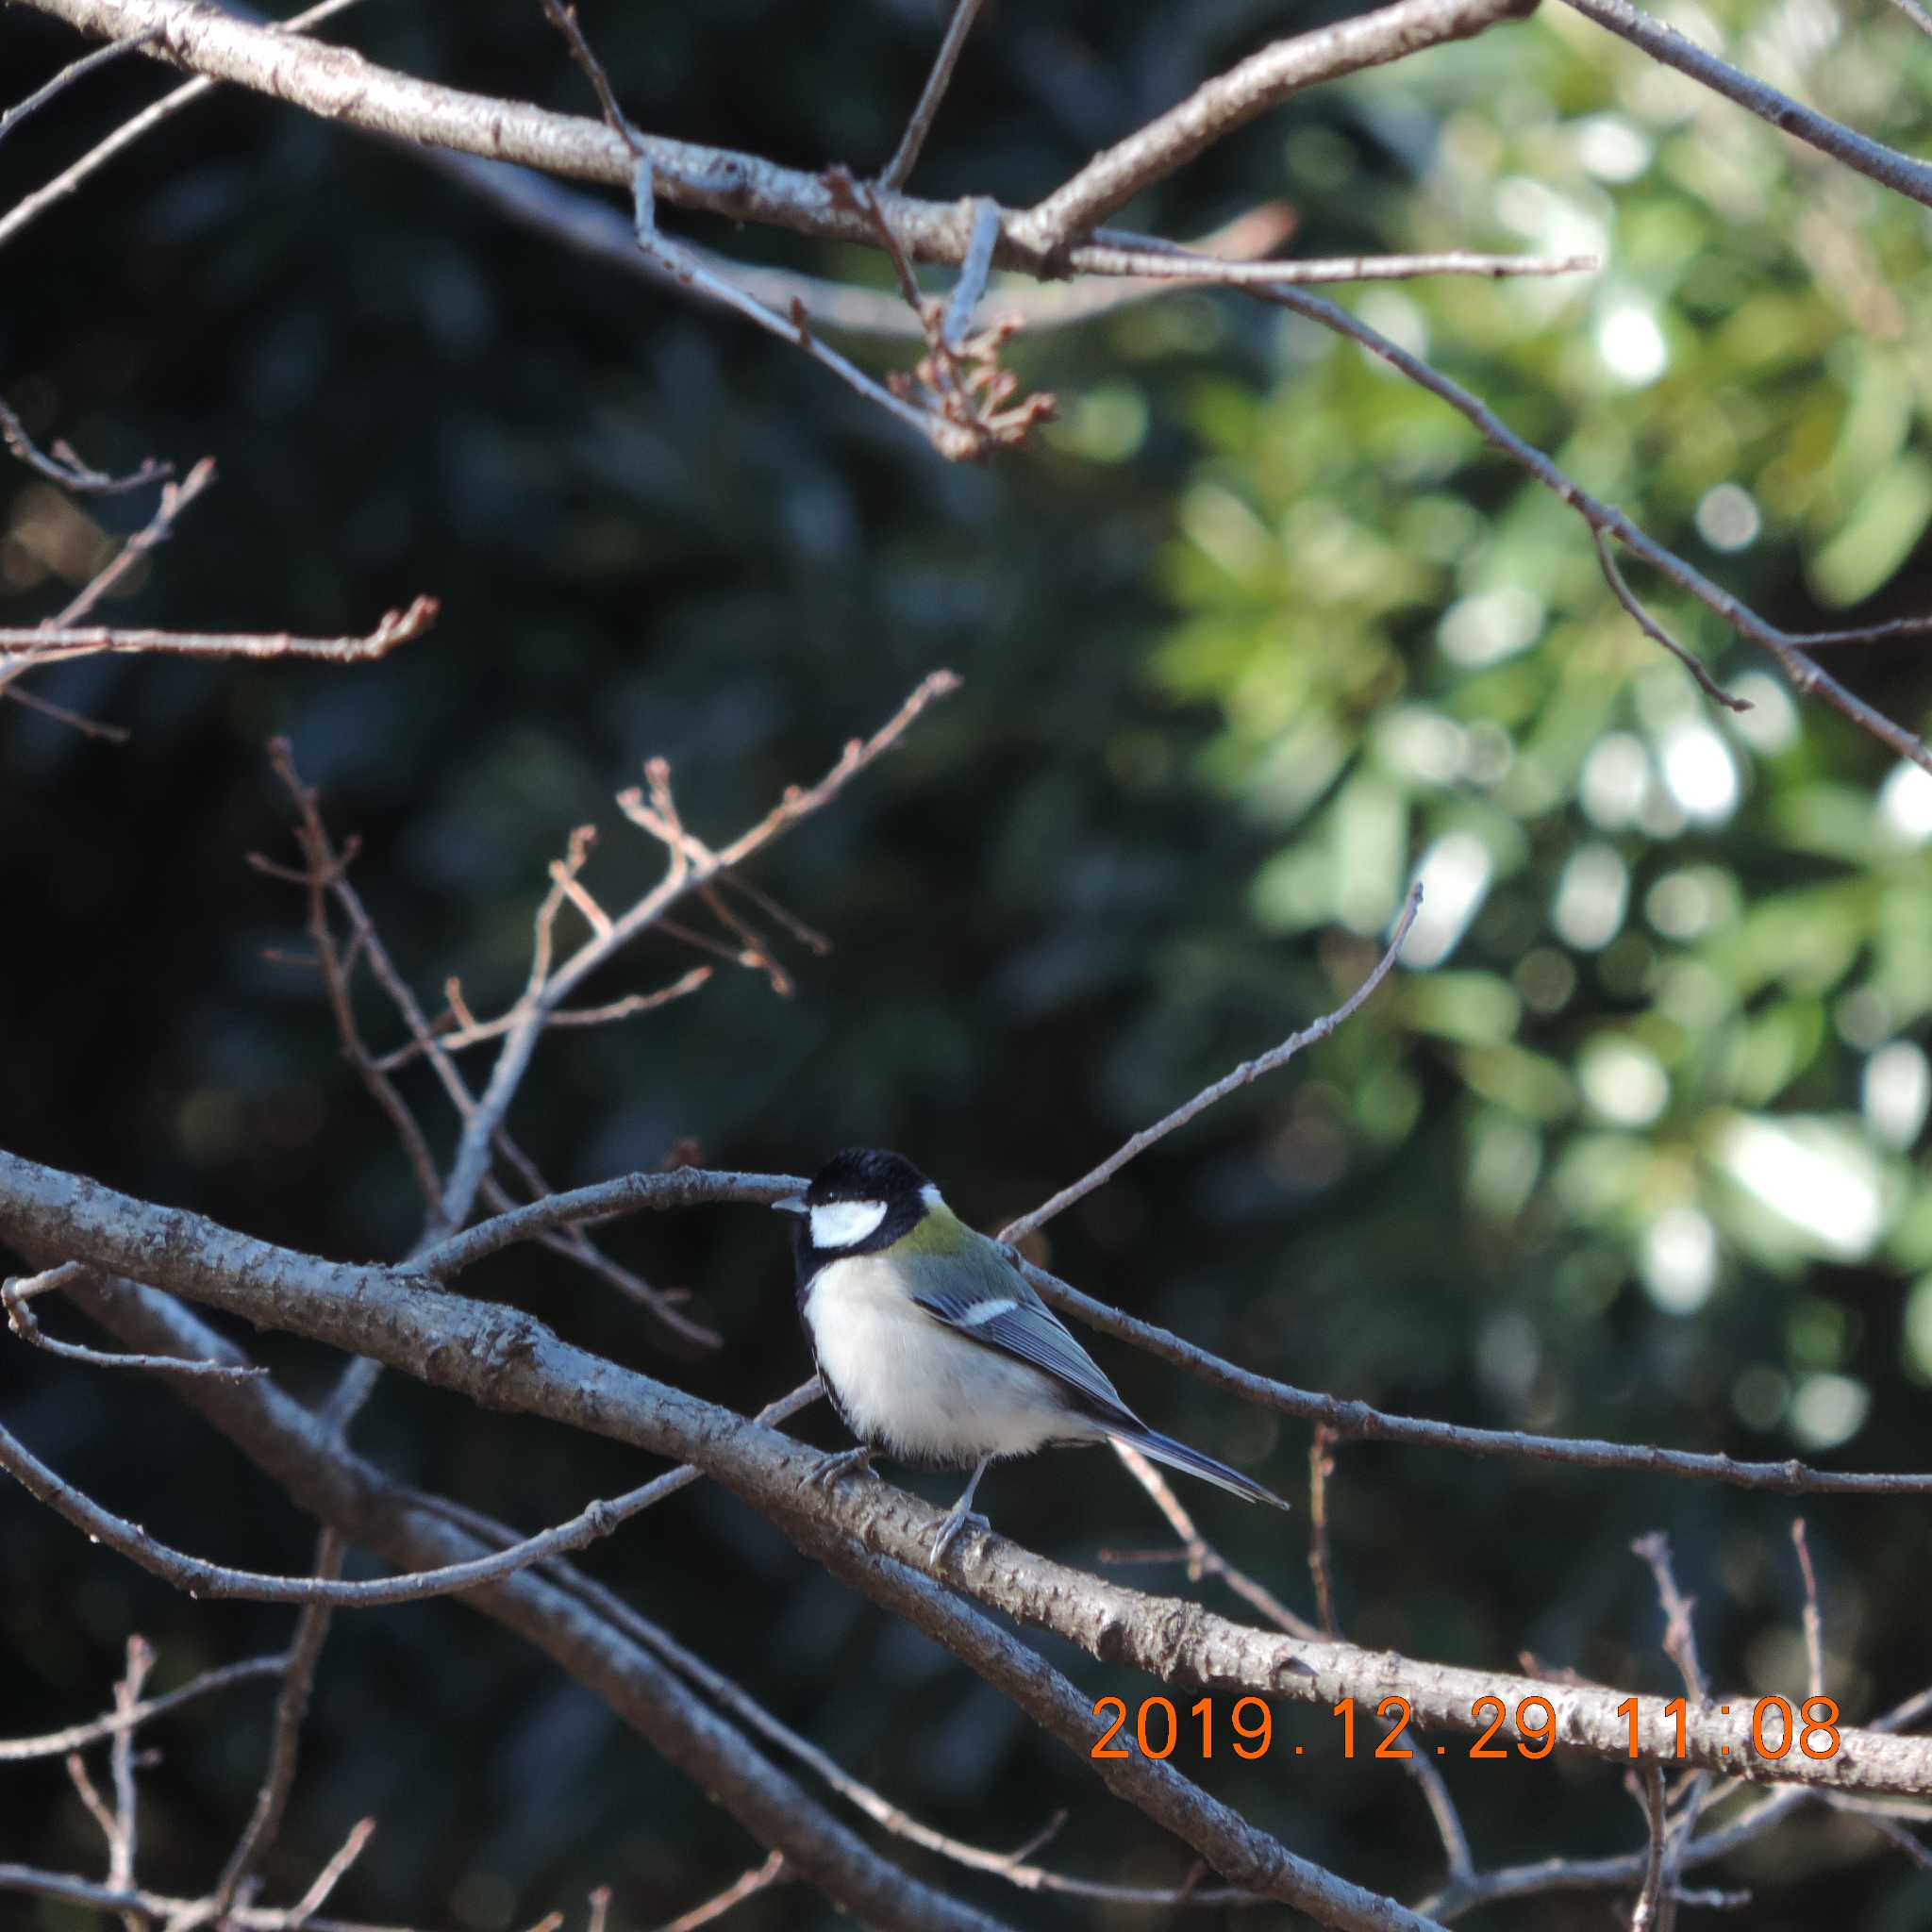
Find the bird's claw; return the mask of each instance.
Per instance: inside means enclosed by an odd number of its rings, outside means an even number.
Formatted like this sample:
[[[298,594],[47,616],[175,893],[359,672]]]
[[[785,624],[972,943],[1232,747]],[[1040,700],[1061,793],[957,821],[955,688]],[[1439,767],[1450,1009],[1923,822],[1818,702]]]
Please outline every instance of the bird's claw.
[[[929,1568],[937,1571],[943,1557],[959,1535],[970,1526],[990,1531],[990,1523],[986,1516],[978,1512],[956,1507],[941,1522],[931,1544],[928,1558]]]
[[[872,1451],[869,1447],[861,1446],[847,1451],[826,1456],[803,1478],[803,1486],[825,1491],[848,1474],[861,1472],[877,1481],[879,1474],[869,1466]]]

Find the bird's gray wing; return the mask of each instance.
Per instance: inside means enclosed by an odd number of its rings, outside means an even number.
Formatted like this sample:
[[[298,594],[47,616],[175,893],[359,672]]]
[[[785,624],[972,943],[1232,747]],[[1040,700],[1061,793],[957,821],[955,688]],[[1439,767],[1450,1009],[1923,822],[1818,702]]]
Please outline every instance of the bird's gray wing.
[[[1024,1362],[1051,1375],[1106,1417],[1138,1423],[1106,1375],[1059,1320],[1016,1274],[1005,1292],[916,1294],[917,1305],[958,1334]]]

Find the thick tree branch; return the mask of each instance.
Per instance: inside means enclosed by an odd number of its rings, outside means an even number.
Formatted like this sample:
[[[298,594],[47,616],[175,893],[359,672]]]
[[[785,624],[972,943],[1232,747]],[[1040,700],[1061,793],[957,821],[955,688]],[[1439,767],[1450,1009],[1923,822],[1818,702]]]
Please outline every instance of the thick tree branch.
[[[365,131],[631,191],[636,159],[628,142],[599,121],[445,87],[382,67],[356,53],[217,13],[185,0],[25,0],[86,33],[112,41],[151,33],[141,52],[198,74],[242,86]],[[1091,163],[1053,196],[1027,212],[1003,210],[995,266],[1055,273],[1059,251],[1139,189],[1178,168],[1213,140],[1296,91],[1448,40],[1466,37],[1521,11],[1520,0],[1400,0],[1377,13],[1275,44],[1206,87],[1168,115]],[[643,134],[637,138],[660,202],[827,239],[875,246],[878,237],[869,217],[819,174],[787,168],[749,154]],[[915,259],[959,265],[973,245],[974,204],[927,201],[882,188],[880,208],[903,248]]]
[[[475,1304],[401,1271],[325,1261],[257,1241],[189,1213],[145,1205],[93,1182],[0,1154],[0,1236],[39,1258],[68,1255],[237,1315],[374,1358],[490,1407],[531,1412],[699,1467],[809,1552],[874,1589],[879,1560],[923,1568],[938,1512],[884,1483],[808,1495],[802,1485],[821,1458],[783,1436],[563,1342],[545,1324],[516,1309]],[[986,1604],[1069,1638],[1104,1660],[1128,1663],[1165,1679],[1332,1705],[1343,1697],[1405,1696],[1424,1730],[1478,1730],[1477,1699],[1503,1698],[1510,1736],[1523,1698],[1547,1698],[1559,1742],[1624,1763],[1629,1760],[1629,1727],[1616,1690],[1408,1660],[1257,1632],[1180,1601],[1148,1597],[1047,1560],[983,1533],[962,1542],[949,1572]],[[1707,1706],[1687,1713],[1685,1762],[1728,1775],[1872,1792],[1932,1795],[1932,1740],[1899,1740],[1846,1728],[1831,1757],[1766,1762],[1751,1751],[1749,1707],[1725,1715]],[[1668,1748],[1660,1716],[1641,1755],[1657,1757]],[[199,1402],[222,1384],[189,1382],[183,1394]]]
[[[1239,1366],[1160,1327],[1099,1301],[1028,1262],[1029,1278],[1046,1300],[1086,1324],[1149,1352],[1242,1399],[1324,1425],[1339,1438],[1406,1442],[1485,1457],[1505,1457],[1694,1480],[1785,1494],[1932,1495],[1932,1473],[1843,1472],[1819,1469],[1794,1458],[1774,1462],[1742,1462],[1726,1456],[1591,1439],[1544,1436],[1398,1415],[1357,1401],[1302,1389]],[[627,1212],[732,1202],[765,1206],[805,1185],[799,1177],[685,1170],[637,1173],[551,1195],[479,1224],[423,1253],[411,1266],[441,1282],[482,1258],[559,1224]]]
[[[830,1524],[820,1524],[815,1551],[831,1569],[959,1656],[1096,1771],[1116,1793],[1182,1838],[1238,1887],[1296,1904],[1324,1924],[1371,1932],[1427,1932],[1434,1923],[1303,1860],[1165,1764],[1134,1756],[1096,1764],[1089,1755],[1094,1733],[1091,1701],[1059,1673],[982,1613],[924,1575],[869,1553]],[[476,1550],[443,1516],[413,1503],[351,1454],[309,1414],[264,1382],[248,1383],[242,1400],[208,1399],[238,1387],[202,1382],[190,1400],[310,1511],[393,1560],[418,1566],[447,1546],[405,1536],[420,1521]],[[592,1616],[586,1605],[618,1609],[607,1592],[575,1577],[559,1588],[524,1574],[466,1598],[544,1651],[649,1736],[622,1695],[626,1680],[606,1659],[613,1650],[631,1674],[655,1674],[656,1662],[622,1633],[628,1618]],[[225,1345],[204,1325],[158,1294],[125,1284],[88,1290],[90,1306],[115,1333],[144,1347],[218,1354]],[[549,1599],[558,1595],[594,1627],[596,1643],[585,1657],[573,1624],[559,1628],[548,1612]]]

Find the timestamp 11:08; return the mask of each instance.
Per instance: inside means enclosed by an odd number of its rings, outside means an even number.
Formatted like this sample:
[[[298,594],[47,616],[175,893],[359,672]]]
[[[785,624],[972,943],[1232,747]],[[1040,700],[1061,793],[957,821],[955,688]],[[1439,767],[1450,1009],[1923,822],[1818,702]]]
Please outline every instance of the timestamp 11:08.
[[[1749,1749],[1754,1756],[1775,1761],[1796,1747],[1807,1758],[1826,1759],[1840,1749],[1838,1704],[1829,1697],[1815,1694],[1797,1706],[1780,1696],[1762,1697],[1750,1708]],[[1237,1700],[1226,1714],[1227,1740],[1237,1757],[1252,1761],[1268,1756],[1274,1742],[1273,1708],[1259,1696],[1246,1695]],[[1172,1756],[1183,1735],[1183,1720],[1175,1704],[1163,1694],[1142,1698],[1133,1719],[1132,1734],[1141,1755],[1160,1760]],[[1513,1713],[1514,1756],[1532,1760],[1549,1757],[1557,1743],[1557,1713],[1549,1699],[1534,1693],[1518,1701]],[[1465,1755],[1473,1760],[1502,1760],[1512,1756],[1507,1744],[1492,1743],[1513,1714],[1501,1697],[1490,1695],[1474,1700],[1470,1717],[1481,1729]],[[1374,1707],[1382,1733],[1370,1755],[1382,1759],[1410,1758],[1416,1752],[1403,1740],[1414,1715],[1408,1700],[1391,1693]],[[1096,1759],[1125,1758],[1133,1754],[1118,1740],[1130,1723],[1125,1700],[1107,1695],[1092,1705],[1095,1717],[1113,1716],[1089,1754]],[[1687,1700],[1682,1695],[1661,1704],[1667,1755],[1686,1757]],[[1217,1741],[1217,1715],[1212,1698],[1205,1695],[1188,1707],[1187,1719],[1198,1725],[1199,1756],[1211,1759]],[[1333,1707],[1330,1715],[1341,1721],[1341,1757],[1357,1757],[1357,1699],[1348,1696]],[[1641,1757],[1640,1700],[1632,1695],[1615,1707],[1628,1726],[1628,1756]],[[1450,1747],[1438,1743],[1432,1755],[1446,1757]],[[1292,1756],[1307,1755],[1304,1743],[1293,1744]],[[1733,1755],[1727,1743],[1719,1754]]]

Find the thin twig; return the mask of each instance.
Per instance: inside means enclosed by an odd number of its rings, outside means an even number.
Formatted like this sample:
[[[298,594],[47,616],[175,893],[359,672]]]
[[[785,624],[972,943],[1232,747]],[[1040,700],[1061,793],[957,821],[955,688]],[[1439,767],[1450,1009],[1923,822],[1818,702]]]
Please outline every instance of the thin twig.
[[[244,1890],[276,1840],[295,1774],[303,1727],[323,1647],[333,1614],[328,1604],[310,1601],[299,1615],[281,1693],[276,1704],[268,1766],[251,1815],[214,1890],[214,1917],[219,1918]],[[325,1526],[318,1536],[312,1573],[318,1582],[339,1578],[346,1545],[334,1529]]]
[[[360,1854],[375,1828],[375,1820],[364,1817],[352,1827],[343,1844],[322,1869],[315,1880],[287,1915],[288,1932],[302,1932]]]
[[[255,1657],[211,1670],[175,1690],[77,1725],[34,1737],[0,1740],[0,1762],[19,1762],[63,1755],[152,1721],[189,1703],[237,1684],[284,1673],[288,1663],[287,1653]]]
[[[172,1357],[117,1354],[60,1341],[47,1335],[27,1304],[26,1289],[31,1286],[9,1279],[0,1286],[0,1304],[5,1307],[8,1326],[25,1341],[52,1355],[92,1365],[182,1375],[199,1375],[234,1380],[267,1374],[269,1370],[252,1365],[240,1367],[214,1361],[192,1361]]]
[[[69,63],[33,93],[0,116],[0,140],[4,140],[12,128],[89,73],[152,41],[162,29],[158,23]],[[125,484],[110,487],[129,487]]]
[[[1892,0],[1892,4],[1922,32],[1932,37],[1932,14],[1917,0]]]
[[[977,202],[971,244],[944,309],[941,332],[947,346],[957,352],[963,345],[986,287],[1000,229],[998,206],[984,197]],[[961,12],[977,0],[960,0]]]
[[[1702,1702],[1707,1697],[1706,1682],[1698,1656],[1692,1614],[1696,1599],[1684,1597],[1675,1579],[1668,1536],[1659,1530],[1634,1541],[1630,1547],[1651,1569],[1667,1623],[1662,1641],[1666,1653],[1677,1666],[1690,1698]]]
[[[1449,1885],[1419,1903],[1418,1908],[1448,1923],[1483,1905],[1560,1890],[1615,1890],[1642,1882],[1650,1856],[1648,1843],[1639,1851],[1597,1859],[1576,1860],[1555,1858],[1477,1874]],[[1807,1802],[1830,1802],[1830,1793],[1798,1787],[1785,1787],[1757,1798],[1743,1811],[1685,1845],[1679,1864],[1685,1868],[1710,1863],[1760,1838]],[[1889,1733],[1907,1727],[1932,1710],[1932,1690],[1927,1688],[1871,1722],[1870,1729]]]
[[[251,658],[302,658],[340,662],[377,661],[399,645],[421,636],[430,628],[439,611],[438,599],[422,595],[405,609],[387,612],[373,631],[366,635],[323,638],[279,633],[202,633],[108,626],[0,627],[0,658],[19,660],[0,666],[0,675],[10,675],[36,665],[100,654],[150,654]]]
[[[1697,657],[1664,629],[1631,590],[1611,554],[1604,529],[1591,525],[1591,531],[1602,572],[1615,596],[1642,631],[1676,658],[1709,699],[1736,713],[1752,709],[1751,702],[1725,691]]]
[[[778,1882],[786,1876],[786,1862],[782,1851],[773,1850],[761,1866],[751,1869],[715,1896],[693,1907],[664,1925],[661,1932],[694,1932],[723,1917],[744,1900]]]
[[[934,1829],[851,1774],[823,1750],[781,1722],[742,1689],[608,1589],[566,1562],[547,1566],[552,1579],[610,1624],[662,1658],[708,1698],[742,1721],[748,1728],[810,1770],[882,1828],[967,1869],[991,1874],[1025,1890],[1058,1893],[1122,1905],[1221,1907],[1267,1903],[1265,1896],[1238,1887],[1138,1887],[1077,1878],[1028,1862],[1065,1820],[1060,1813],[1014,1852],[994,1852]],[[411,1497],[485,1540],[505,1544],[515,1533],[447,1499],[416,1495]]]
[[[1103,1565],[1156,1561],[1182,1561],[1191,1583],[1205,1576],[1216,1578],[1278,1627],[1293,1635],[1315,1638],[1324,1634],[1254,1578],[1231,1563],[1201,1531],[1159,1469],[1131,1445],[1116,1441],[1113,1450],[1165,1516],[1179,1541],[1175,1549],[1141,1552],[1103,1549],[1098,1556]]]
[[[289,743],[279,739],[271,745],[272,761],[297,808],[304,869],[292,873],[256,854],[249,857],[258,870],[304,885],[310,893],[309,925],[343,1051],[402,1140],[428,1208],[424,1245],[444,1227],[444,1191],[434,1158],[413,1110],[389,1077],[390,1066],[370,1054],[356,1023],[347,974],[358,960],[365,961],[412,1036],[412,1050],[426,1057],[461,1121],[470,1121],[476,1104],[458,1068],[388,952],[346,874],[354,841],[338,856],[321,815],[318,797],[298,776]],[[549,1243],[616,1288],[689,1343],[716,1348],[722,1341],[715,1331],[674,1307],[674,1299],[605,1257],[586,1233],[573,1225]],[[374,1368],[365,1361],[351,1365],[336,1414],[352,1415],[370,1386]],[[547,1184],[499,1126],[494,1142],[536,1194],[548,1192]],[[350,924],[348,949],[337,949],[326,914],[331,898]],[[504,1212],[515,1205],[486,1176],[480,1191]],[[568,863],[558,860],[560,883],[573,879]]]
[[[547,1014],[558,1008],[588,975],[663,915],[695,885],[740,865],[804,818],[826,806],[853,778],[896,744],[928,706],[958,689],[960,681],[950,670],[929,674],[892,716],[868,739],[850,741],[834,765],[817,784],[808,788],[791,787],[765,817],[700,864],[689,864],[675,848],[665,878],[601,933],[595,932],[550,974],[540,994],[520,1004],[520,1024],[507,1034],[483,1095],[468,1117],[443,1194],[443,1234],[452,1234],[465,1221],[486,1170],[492,1138],[522,1079]]]
[[[341,1581],[325,1574],[279,1575],[220,1565],[171,1547],[93,1500],[39,1460],[8,1431],[0,1425],[0,1466],[36,1497],[90,1536],[175,1587],[197,1597],[341,1607],[368,1607],[448,1595],[476,1588],[609,1535],[629,1519],[698,1479],[696,1468],[685,1464],[619,1497],[595,1501],[573,1517],[505,1551],[442,1568],[363,1581]],[[815,1400],[820,1391],[816,1379],[770,1405],[758,1420],[767,1424],[784,1420]]]
[[[1932,165],[1874,141],[1809,108],[1702,48],[1675,29],[1623,0],[1567,0],[1574,9],[1634,44],[1655,59],[1684,74],[1763,119],[1783,134],[1795,138],[1907,197],[1932,208]]]
[[[1799,1516],[1793,1520],[1790,1532],[1801,1572],[1805,1598],[1802,1620],[1808,1669],[1808,1696],[1814,1699],[1824,1696],[1825,1673],[1823,1636],[1823,1623],[1816,1577],[1807,1543],[1805,1520]]]
[[[132,1713],[140,1705],[142,1689],[155,1662],[155,1653],[144,1638],[132,1634],[126,1641],[125,1669],[114,1690],[115,1711],[124,1720],[110,1744],[110,1765],[114,1794],[114,1823],[107,1884],[112,1889],[123,1891],[133,1886],[138,1837],[138,1818]],[[129,1917],[130,1932],[134,1932],[135,1922]]]
[[[1648,1857],[1643,1877],[1630,1920],[1631,1932],[1655,1932],[1664,1880],[1664,1855],[1667,1834],[1662,1773],[1654,1760],[1641,1766],[1642,1789],[1648,1824]]]
[[[1554,257],[1493,254],[1459,250],[1301,259],[1238,261],[1220,259],[1150,238],[1100,228],[1091,240],[1068,250],[1068,268],[1078,273],[1139,277],[1240,289],[1255,284],[1313,285],[1416,279],[1439,275],[1471,276],[1491,279],[1591,273],[1602,268],[1600,258],[1586,254]]]
[[[58,631],[78,625],[142,558],[171,538],[175,521],[216,479],[216,467],[212,458],[203,458],[178,481],[164,481],[157,507],[147,525],[126,540],[110,559],[40,631]]]
[[[68,443],[57,441],[51,454],[41,451],[32,441],[18,415],[0,400],[0,439],[21,460],[61,487],[78,493],[115,494],[140,488],[173,475],[173,465],[149,457],[132,473],[117,477],[99,471],[85,463]],[[133,42],[127,41],[102,51],[108,56],[123,51]]]
[[[958,0],[924,86],[895,151],[876,178],[880,187],[891,191],[902,188],[917,161],[981,4],[981,0]]]
[[[218,86],[214,78],[204,76],[190,80],[122,125],[81,158],[0,216],[0,248],[50,207],[68,196],[108,161],[142,140],[145,135],[197,101],[211,95]],[[272,31],[294,35],[358,4],[360,0],[325,0],[287,21],[272,24]],[[140,37],[131,35],[122,45],[133,43]]]
[[[1770,655],[1799,695],[1816,695],[1893,753],[1932,773],[1932,752],[1921,739],[1847,690],[1806,654],[1804,637],[1779,629],[1641,529],[1624,512],[1590,495],[1545,454],[1510,431],[1494,411],[1469,391],[1367,324],[1324,298],[1277,283],[1256,291],[1259,297],[1305,316],[1354,341],[1465,417],[1491,445],[1576,511],[1591,530],[1610,536]]]
[[[138,1890],[118,1890],[75,1876],[20,1864],[0,1864],[0,1891],[16,1892],[68,1903],[93,1910],[134,1914],[142,1924],[171,1926],[201,1910],[208,1901],[182,1898]],[[231,1908],[226,1923],[238,1932],[412,1932],[410,1927],[389,1927],[305,1914],[297,1921],[298,1907]]]
[[[1335,1463],[1332,1452],[1336,1439],[1332,1430],[1319,1424],[1312,1434],[1309,1455],[1309,1474],[1311,1536],[1308,1558],[1323,1632],[1332,1641],[1340,1640],[1340,1626],[1335,1607],[1326,1507],[1327,1478],[1334,1473]]]
[[[678,979],[651,993],[626,995],[595,1008],[557,1010],[546,1015],[547,1027],[590,1026],[607,1024],[656,1009],[698,990],[711,977],[713,969],[702,965],[689,971]],[[501,1036],[518,1023],[515,1014],[506,1014],[486,1022],[473,1022],[438,1034],[440,1046],[452,1053]],[[373,1065],[383,1073],[396,1072],[428,1051],[421,1042],[411,1041],[375,1060]]]
[[[1015,1243],[1104,1184],[1139,1155],[1240,1088],[1281,1067],[1307,1047],[1327,1038],[1368,1000],[1392,967],[1423,900],[1420,881],[1413,888],[1392,931],[1391,939],[1375,966],[1342,1004],[1268,1052],[1240,1065],[1150,1126],[1136,1133],[1112,1155],[1030,1212],[1007,1224],[996,1237],[1001,1242]]]
[[[564,34],[575,61],[592,82],[606,124],[630,153],[634,235],[639,250],[671,279],[694,290],[801,349],[859,393],[917,431],[941,454],[955,461],[974,458],[986,453],[983,441],[942,415],[906,401],[815,337],[802,303],[795,303],[787,319],[712,270],[702,258],[662,232],[657,221],[659,162],[654,161],[648,145],[624,116],[604,69],[580,30],[574,8],[557,0],[541,0],[546,17]]]

